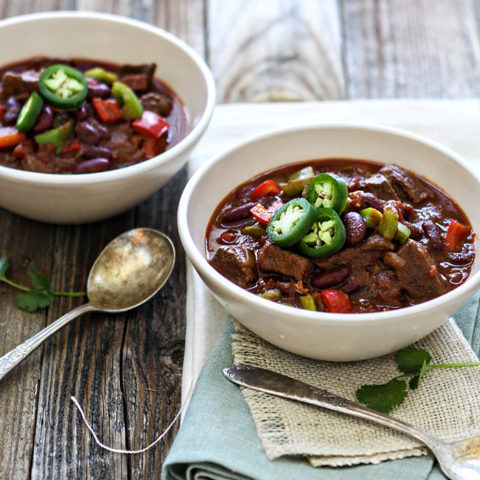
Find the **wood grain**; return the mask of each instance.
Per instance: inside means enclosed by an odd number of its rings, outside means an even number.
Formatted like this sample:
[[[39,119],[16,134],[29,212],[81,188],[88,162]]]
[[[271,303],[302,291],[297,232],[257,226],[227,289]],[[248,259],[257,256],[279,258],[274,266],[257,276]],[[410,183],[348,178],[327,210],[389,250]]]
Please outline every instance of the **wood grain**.
[[[8,249],[12,264],[9,274],[19,282],[28,282],[27,264],[33,259],[37,268],[51,276],[52,284],[60,289],[83,290],[89,269],[100,249],[117,234],[135,226],[153,226],[171,235],[178,248],[176,269],[162,291],[144,307],[122,315],[93,314],[77,320],[50,340],[0,384],[0,429],[3,441],[0,450],[0,479],[125,479],[160,478],[161,466],[175,435],[176,426],[158,446],[143,455],[129,457],[109,454],[96,446],[69,398],[75,394],[101,439],[111,447],[137,449],[149,444],[173,419],[179,407],[185,321],[185,260],[176,229],[176,206],[187,176],[185,168],[158,193],[131,211],[106,221],[78,226],[54,226],[26,220],[0,209],[0,251]],[[158,25],[185,40],[209,62],[217,82],[219,102],[243,102],[395,97],[438,97],[455,98],[480,94],[480,46],[479,42],[480,4],[472,0],[302,0],[266,0],[262,2],[247,0],[0,0],[0,18],[39,11],[71,9],[99,11],[124,15]],[[1,327],[0,354],[13,347],[82,301],[58,298],[48,310],[30,315],[15,308],[15,291],[0,283]]]
[[[252,101],[271,101],[326,100],[345,98],[344,74],[341,59],[341,41],[338,9],[336,0],[307,0],[300,2],[271,0],[260,2],[254,0],[226,2],[219,0],[210,0],[209,7],[208,29],[209,33],[209,62],[213,70],[218,89],[218,99],[220,103]]]
[[[0,448],[0,478],[51,478],[60,479],[83,478],[159,478],[162,463],[175,434],[176,428],[150,453],[133,458],[111,454],[100,449],[95,443],[70,400],[70,395],[76,395],[103,442],[115,448],[141,448],[150,442],[170,424],[179,408],[184,339],[185,269],[184,255],[180,254],[172,277],[159,295],[147,305],[124,315],[91,314],[77,320],[52,338],[0,385],[0,428],[6,440],[4,448]],[[37,269],[51,276],[52,284],[60,289],[83,290],[89,268],[102,247],[121,232],[135,226],[149,226],[164,230],[179,245],[175,219],[176,206],[186,180],[185,169],[159,192],[134,210],[104,222],[80,226],[53,226],[30,221],[0,210],[0,225],[6,234],[0,238],[0,249],[8,249],[15,266],[11,272],[16,280],[27,280],[25,254],[35,259]],[[202,2],[191,2],[193,9],[187,8],[183,2],[156,2],[139,9],[138,2],[77,2],[79,8],[122,14],[154,22],[183,38],[201,53],[204,49],[202,16],[194,16],[203,11]],[[6,286],[0,286],[5,336],[0,341],[0,353],[6,352],[76,305],[80,300],[59,299],[45,312],[32,315],[19,311],[14,305],[14,292]],[[6,16],[41,10],[72,8],[72,4],[48,2],[17,2],[2,2],[0,11]]]
[[[354,1],[342,0],[341,4],[344,46],[345,70],[348,94],[350,98],[404,97],[417,98],[433,97],[452,98],[476,96],[480,93],[480,52],[478,36],[478,18],[475,14],[475,6],[478,2],[466,0],[404,0],[400,2],[393,0],[370,0]]]

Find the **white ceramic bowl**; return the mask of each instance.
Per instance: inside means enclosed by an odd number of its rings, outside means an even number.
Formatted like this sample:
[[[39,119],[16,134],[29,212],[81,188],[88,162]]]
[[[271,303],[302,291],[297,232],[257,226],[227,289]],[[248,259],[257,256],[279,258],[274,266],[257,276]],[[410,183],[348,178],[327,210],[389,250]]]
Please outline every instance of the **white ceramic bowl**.
[[[263,299],[244,290],[226,279],[208,264],[204,250],[206,226],[215,208],[232,189],[257,174],[283,164],[312,159],[337,157],[363,159],[398,164],[426,177],[441,187],[455,199],[467,214],[475,231],[480,232],[480,182],[465,161],[453,152],[433,142],[415,135],[390,128],[336,125],[338,126],[311,126],[288,129],[260,135],[217,156],[201,168],[189,181],[180,200],[178,212],[178,226],[182,243],[193,265],[215,297],[231,314],[249,329],[268,341],[284,349],[304,356],[331,361],[345,361],[366,359],[395,351],[421,338],[441,325],[464,304],[480,285],[480,259],[478,255],[470,276],[464,284],[444,295],[416,306],[391,311],[365,314],[336,314],[295,309]]]
[[[209,123],[215,103],[215,88],[212,75],[198,54],[181,40],[158,28],[119,16],[89,12],[49,12],[16,17],[0,21],[0,44],[6,48],[0,48],[0,66],[37,55],[81,57],[123,63],[155,62],[157,66],[156,76],[165,82],[180,96],[190,113],[191,127],[187,137],[161,155],[132,166],[112,171],[75,175],[46,174],[18,170],[0,166],[0,206],[26,217],[42,221],[57,223],[80,223],[103,219],[127,210],[147,198],[167,182],[185,163],[190,152],[203,134]]]

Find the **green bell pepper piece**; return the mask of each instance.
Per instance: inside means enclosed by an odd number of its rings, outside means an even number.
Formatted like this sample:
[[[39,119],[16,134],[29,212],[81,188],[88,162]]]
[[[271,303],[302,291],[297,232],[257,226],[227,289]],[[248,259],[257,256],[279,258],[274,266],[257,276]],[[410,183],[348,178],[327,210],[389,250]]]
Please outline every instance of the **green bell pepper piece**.
[[[411,232],[409,228],[405,225],[404,224],[399,222],[398,225],[397,230],[394,236],[394,240],[398,241],[401,244],[405,243],[408,239],[410,236]]]
[[[286,183],[281,184],[282,189],[287,196],[291,197],[296,196],[301,194],[305,187],[311,183],[315,177],[314,171],[311,166],[307,166],[291,175]]]
[[[261,297],[271,301],[277,302],[281,300],[282,299],[282,295],[279,289],[270,289],[258,295]]]
[[[43,100],[38,93],[34,91],[29,97],[23,106],[17,118],[16,124],[16,128],[20,131],[26,132],[30,130],[34,125],[42,109],[43,105]]]
[[[299,297],[300,305],[302,309],[316,311],[317,309],[315,301],[312,295],[308,294],[309,295],[303,295]]]
[[[127,120],[134,120],[141,117],[143,113],[143,107],[138,97],[129,86],[119,81],[115,81],[112,86],[112,92],[115,98],[119,104],[122,108],[123,118]]]
[[[362,217],[365,221],[367,227],[372,229],[377,227],[381,221],[383,216],[383,214],[378,210],[374,208],[370,207],[364,209],[359,212]]]
[[[73,121],[71,121],[65,124],[64,124],[59,127],[52,129],[37,135],[36,134],[34,138],[37,143],[48,143],[52,144],[56,146],[56,154],[59,154],[63,146],[70,134],[72,130],[73,126]]]
[[[241,233],[245,235],[249,235],[256,238],[259,238],[266,234],[266,232],[265,228],[264,228],[258,224],[253,224],[255,225],[251,225],[241,228]]]
[[[100,67],[96,67],[84,72],[84,75],[87,77],[93,78],[101,82],[111,85],[118,79],[118,76],[115,74],[107,71]]]
[[[397,209],[392,205],[387,204],[384,208],[382,219],[379,224],[377,228],[378,232],[385,238],[389,240],[393,239],[397,231],[398,225],[398,219],[399,217]]]

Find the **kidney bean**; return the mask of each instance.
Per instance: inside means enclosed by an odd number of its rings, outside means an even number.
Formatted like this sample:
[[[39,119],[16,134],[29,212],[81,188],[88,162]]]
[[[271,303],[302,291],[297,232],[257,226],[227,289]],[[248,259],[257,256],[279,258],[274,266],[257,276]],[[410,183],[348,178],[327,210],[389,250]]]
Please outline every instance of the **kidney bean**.
[[[110,161],[105,158],[95,158],[88,160],[84,161],[78,164],[73,171],[74,174],[92,173],[104,171],[108,170],[110,167]]]
[[[5,110],[3,116],[3,123],[6,125],[13,125],[16,121],[21,109],[21,105],[19,101],[14,97],[9,97],[5,104]]]
[[[104,98],[109,98],[111,95],[111,90],[106,84],[100,83],[97,84],[89,83],[88,87],[87,98],[90,99],[97,97]]]
[[[422,238],[424,233],[422,224],[409,222],[407,221],[402,222],[409,228],[411,233],[409,238],[416,240]]]
[[[75,132],[78,137],[80,141],[90,144],[97,144],[100,140],[100,134],[94,126],[87,122],[78,122],[75,128]]]
[[[337,269],[331,270],[314,275],[311,280],[312,285],[317,288],[325,288],[333,286],[343,281],[348,277],[350,272],[348,267],[342,267]]]
[[[33,131],[36,133],[42,132],[48,129],[52,126],[54,117],[52,109],[49,105],[44,105],[33,127]]]
[[[440,251],[444,249],[444,243],[442,240],[441,235],[437,226],[431,219],[427,219],[429,220],[424,221],[422,226],[423,230],[430,241],[431,244],[434,249]]]
[[[89,145],[83,149],[83,156],[87,158],[98,158],[96,157],[106,158],[110,161],[113,157],[113,153],[109,148],[105,147]]]
[[[74,115],[75,116],[75,120],[80,121],[84,120],[86,119],[88,115],[88,111],[86,103],[84,102],[79,109],[75,110]]]
[[[365,192],[364,195],[364,199],[367,206],[374,208],[380,211],[381,212],[383,212],[384,204],[386,203],[385,201],[380,199],[373,194],[369,192]]]
[[[91,118],[89,121],[99,133],[102,140],[109,140],[111,137],[111,133],[109,129],[104,125],[100,123],[95,119]]]
[[[367,231],[366,223],[359,213],[353,211],[347,213],[343,215],[342,219],[345,227],[346,233],[346,243],[351,246],[356,245],[363,241],[366,235]]]
[[[241,220],[247,218],[251,216],[250,209],[254,207],[258,203],[254,202],[250,202],[238,207],[233,208],[225,213],[222,218],[222,222],[232,222]]]

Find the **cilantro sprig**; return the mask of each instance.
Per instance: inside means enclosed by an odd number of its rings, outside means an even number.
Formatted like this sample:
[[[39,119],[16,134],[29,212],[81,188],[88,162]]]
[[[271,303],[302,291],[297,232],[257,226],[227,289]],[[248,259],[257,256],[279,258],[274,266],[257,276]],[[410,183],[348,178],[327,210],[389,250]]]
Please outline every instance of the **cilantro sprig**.
[[[439,368],[456,368],[463,367],[480,366],[480,362],[471,362],[447,364],[431,364],[432,357],[426,350],[408,347],[397,352],[394,358],[398,368],[402,374],[393,378],[385,384],[363,385],[356,392],[356,396],[358,401],[373,409],[384,413],[388,413],[403,403],[405,399],[408,395],[407,380],[409,389],[413,390],[417,389],[420,381],[428,371]]]
[[[29,264],[29,274],[32,287],[27,287],[19,284],[7,278],[6,273],[10,265],[6,251],[0,259],[0,282],[3,282],[19,290],[24,291],[16,296],[16,304],[21,309],[31,313],[39,309],[48,307],[52,302],[55,296],[84,297],[87,294],[84,292],[74,292],[52,291],[51,284],[48,275],[43,275],[38,272],[33,264]]]

